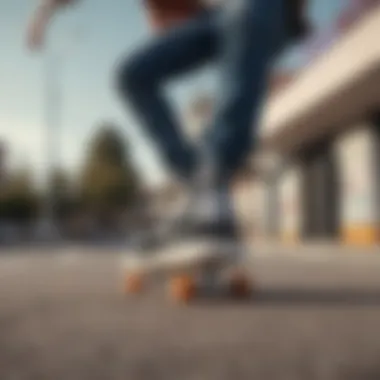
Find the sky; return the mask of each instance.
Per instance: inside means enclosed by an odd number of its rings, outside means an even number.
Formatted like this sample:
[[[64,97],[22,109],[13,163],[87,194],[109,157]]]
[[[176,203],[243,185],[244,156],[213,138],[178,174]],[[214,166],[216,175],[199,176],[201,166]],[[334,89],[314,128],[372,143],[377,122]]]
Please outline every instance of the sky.
[[[32,54],[25,47],[25,28],[29,15],[35,6],[36,0],[0,0],[0,44],[1,48],[0,73],[0,141],[6,142],[8,161],[11,166],[29,166],[39,181],[43,179],[47,164],[46,136],[46,68],[50,58],[55,57],[59,64],[56,68],[58,85],[61,90],[60,116],[57,124],[58,148],[54,150],[55,158],[60,165],[73,172],[77,171],[84,157],[89,140],[99,124],[104,121],[115,123],[131,147],[134,159],[148,184],[157,184],[165,177],[159,157],[152,144],[141,131],[136,120],[118,98],[114,86],[114,68],[117,63],[151,36],[139,0],[83,0],[81,4],[61,14],[55,21],[49,34],[47,44],[48,48],[45,52]],[[207,68],[170,86],[168,95],[180,112],[191,98],[199,93],[212,91],[216,83],[212,68]],[[310,7],[311,18],[318,31],[327,30],[348,0],[313,0]],[[300,65],[302,59],[301,48],[286,53],[279,65],[292,68]]]

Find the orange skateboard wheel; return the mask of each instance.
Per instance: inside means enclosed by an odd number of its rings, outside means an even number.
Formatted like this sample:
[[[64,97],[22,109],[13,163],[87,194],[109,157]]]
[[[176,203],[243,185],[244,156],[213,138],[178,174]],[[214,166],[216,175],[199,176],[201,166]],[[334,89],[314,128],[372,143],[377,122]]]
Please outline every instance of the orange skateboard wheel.
[[[179,275],[170,279],[169,284],[169,296],[177,302],[182,303],[187,303],[193,299],[196,294],[196,287],[194,279],[188,275]]]

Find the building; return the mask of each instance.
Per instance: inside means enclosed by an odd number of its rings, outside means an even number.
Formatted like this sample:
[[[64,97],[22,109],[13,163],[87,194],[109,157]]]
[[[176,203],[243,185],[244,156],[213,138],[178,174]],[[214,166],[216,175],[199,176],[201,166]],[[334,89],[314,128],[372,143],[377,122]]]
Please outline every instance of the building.
[[[267,175],[265,180],[253,180],[252,193],[260,193],[263,197],[258,201],[261,215],[258,229],[263,237],[291,242],[317,239],[337,241],[347,244],[375,245],[380,243],[380,46],[378,40],[380,33],[380,1],[354,1],[352,6],[338,21],[344,33],[338,35],[328,47],[306,67],[279,93],[270,99],[264,116],[261,136],[263,149],[252,158],[254,163],[261,157],[275,155],[279,165],[285,164],[276,176],[271,176],[267,168],[261,168]]]

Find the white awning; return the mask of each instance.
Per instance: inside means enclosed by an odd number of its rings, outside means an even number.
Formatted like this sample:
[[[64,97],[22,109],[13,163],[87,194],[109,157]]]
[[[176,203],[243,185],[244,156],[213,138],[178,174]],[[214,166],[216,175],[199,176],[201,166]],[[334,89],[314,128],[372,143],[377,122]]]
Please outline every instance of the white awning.
[[[345,35],[329,50],[304,70],[286,89],[270,101],[264,114],[261,138],[265,143],[280,149],[288,149],[297,144],[302,144],[305,140],[338,128],[368,112],[380,106],[380,6],[378,6]]]

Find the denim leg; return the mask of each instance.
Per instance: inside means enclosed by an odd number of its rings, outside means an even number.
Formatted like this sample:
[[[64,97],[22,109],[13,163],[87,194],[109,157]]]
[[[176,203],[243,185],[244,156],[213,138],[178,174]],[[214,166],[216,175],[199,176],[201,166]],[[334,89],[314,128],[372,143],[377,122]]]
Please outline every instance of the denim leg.
[[[118,77],[118,86],[123,99],[128,101],[133,110],[149,134],[157,144],[167,163],[179,176],[188,176],[195,166],[195,153],[193,149],[185,138],[171,109],[163,93],[163,87],[167,81],[178,75],[196,68],[214,58],[217,50],[217,36],[215,24],[215,17],[210,13],[204,13],[194,19],[170,31],[165,35],[156,39],[135,53],[121,66]]]
[[[284,14],[285,0],[235,0],[227,5],[222,13],[218,29],[221,41],[220,72],[220,96],[217,100],[215,117],[206,137],[206,144],[211,150],[223,176],[229,176],[241,165],[248,154],[257,136],[257,126],[265,94],[266,86],[271,67],[277,52],[284,47],[287,37]]]

